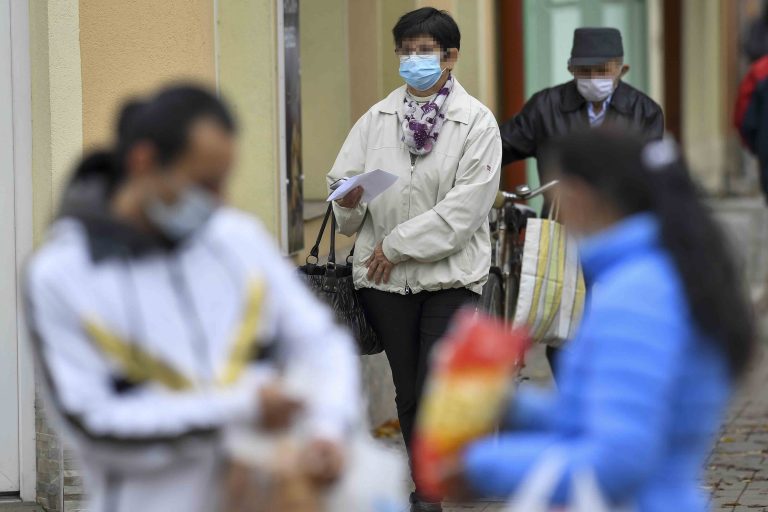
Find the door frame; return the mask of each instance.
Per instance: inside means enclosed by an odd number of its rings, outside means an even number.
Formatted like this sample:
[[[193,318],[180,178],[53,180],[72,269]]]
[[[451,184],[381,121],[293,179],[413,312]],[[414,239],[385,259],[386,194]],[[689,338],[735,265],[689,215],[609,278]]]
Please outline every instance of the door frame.
[[[20,496],[23,501],[36,501],[36,443],[34,363],[30,345],[27,340],[26,324],[23,317],[22,268],[33,248],[32,123],[29,15],[29,2],[10,0],[12,108],[13,115],[14,205],[14,229],[15,233],[17,308],[18,382],[19,426],[19,474]]]

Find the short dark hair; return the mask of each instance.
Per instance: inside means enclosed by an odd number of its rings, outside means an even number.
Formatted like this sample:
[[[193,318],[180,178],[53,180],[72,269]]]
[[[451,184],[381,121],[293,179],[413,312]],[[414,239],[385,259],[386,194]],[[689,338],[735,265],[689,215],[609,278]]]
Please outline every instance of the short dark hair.
[[[187,149],[190,131],[194,123],[201,119],[210,119],[217,123],[228,133],[235,133],[237,124],[227,105],[211,91],[204,87],[193,84],[182,84],[165,88],[154,96],[125,101],[115,127],[117,134],[115,146],[111,151],[97,151],[85,156],[76,169],[71,179],[71,183],[96,178],[103,180],[106,196],[110,197],[126,177],[125,158],[133,146],[142,141],[150,142],[156,150],[156,158],[160,164],[168,164],[178,157]]]
[[[157,159],[162,164],[167,164],[180,155],[187,147],[189,131],[194,123],[201,118],[209,118],[218,123],[226,132],[233,133],[236,129],[235,121],[226,104],[207,88],[192,84],[181,84],[168,87],[160,91],[156,96],[143,100],[135,100],[127,102],[120,113],[117,124],[118,143],[116,149],[119,167],[123,165],[125,156],[133,145],[142,140],[148,141],[155,146]]]
[[[432,7],[425,7],[404,14],[398,21],[392,31],[396,46],[400,47],[405,39],[425,35],[430,36],[436,40],[443,50],[453,48],[460,49],[461,34],[457,24],[447,11],[441,11]]]

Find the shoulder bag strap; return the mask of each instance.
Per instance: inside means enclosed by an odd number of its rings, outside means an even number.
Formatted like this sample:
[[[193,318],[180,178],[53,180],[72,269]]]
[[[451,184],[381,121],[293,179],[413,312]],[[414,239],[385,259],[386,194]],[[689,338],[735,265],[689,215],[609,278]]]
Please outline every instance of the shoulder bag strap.
[[[309,259],[313,257],[315,258],[315,263],[317,263],[319,259],[319,247],[322,240],[323,235],[327,225],[328,221],[332,214],[333,205],[330,203],[325,214],[324,218],[317,236],[314,246],[311,248],[309,256],[307,256],[306,262],[309,263]],[[333,223],[335,228],[335,217]]]
[[[335,256],[335,244],[337,227],[337,223],[334,215],[332,213],[331,220],[330,249],[328,259],[329,264],[335,265],[336,261]]]
[[[347,265],[351,265],[352,264],[355,248],[356,242],[351,248],[346,260]]]

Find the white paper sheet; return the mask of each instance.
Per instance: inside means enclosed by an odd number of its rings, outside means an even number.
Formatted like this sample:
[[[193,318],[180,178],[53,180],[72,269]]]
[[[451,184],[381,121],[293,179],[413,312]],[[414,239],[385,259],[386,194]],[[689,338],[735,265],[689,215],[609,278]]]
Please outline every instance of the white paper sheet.
[[[359,186],[363,188],[364,192],[360,202],[368,203],[395,183],[399,178],[395,175],[379,169],[376,170],[368,172],[349,178],[342,182],[340,186],[327,198],[327,201],[333,201],[345,196],[353,189]]]

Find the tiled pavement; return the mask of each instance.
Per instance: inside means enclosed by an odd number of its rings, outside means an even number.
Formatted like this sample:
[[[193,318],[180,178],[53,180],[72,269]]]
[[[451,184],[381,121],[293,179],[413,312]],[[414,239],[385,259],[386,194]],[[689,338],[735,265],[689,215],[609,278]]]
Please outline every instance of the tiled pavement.
[[[708,462],[706,483],[712,494],[712,510],[733,512],[768,511],[768,393],[768,357],[764,353],[750,377],[745,383],[731,407],[726,424]]]

